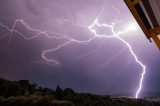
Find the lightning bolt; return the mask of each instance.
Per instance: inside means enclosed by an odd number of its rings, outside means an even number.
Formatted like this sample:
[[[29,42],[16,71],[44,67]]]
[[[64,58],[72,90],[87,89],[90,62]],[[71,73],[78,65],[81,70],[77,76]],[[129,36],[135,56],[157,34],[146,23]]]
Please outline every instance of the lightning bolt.
[[[142,67],[142,71],[140,80],[138,89],[137,90],[135,96],[135,98],[138,98],[139,96],[139,94],[142,88],[142,85],[144,77],[146,70],[146,66],[139,60],[137,56],[134,52],[130,44],[119,35],[121,35],[125,33],[134,29],[134,24],[136,23],[131,23],[126,29],[122,31],[116,32],[114,30],[115,23],[112,23],[112,25],[106,24],[102,23],[104,24],[100,24],[98,21],[98,17],[93,23],[93,24],[88,27],[93,34],[97,37],[104,37],[108,38],[112,37],[116,38],[125,44],[128,48],[131,54],[134,58],[137,63]],[[95,29],[92,28],[95,26],[95,25],[101,27],[103,27],[111,29],[111,30],[113,34],[112,36],[98,35]]]
[[[135,99],[139,97],[139,94],[142,88],[142,85],[144,77],[146,70],[146,66],[139,60],[137,56],[133,50],[131,46],[127,41],[123,39],[122,35],[135,29],[136,24],[134,23],[132,23],[125,28],[127,29],[117,32],[114,31],[116,23],[120,23],[121,21],[117,19],[118,15],[117,17],[116,15],[116,20],[113,21],[112,24],[99,23],[99,19],[97,17],[91,25],[87,25],[75,24],[73,21],[73,17],[68,13],[71,20],[69,19],[64,20],[64,22],[68,22],[75,26],[86,28],[88,29],[91,34],[91,36],[89,36],[87,40],[83,40],[81,41],[73,38],[68,35],[61,33],[54,33],[50,31],[46,30],[47,31],[41,31],[41,30],[30,27],[29,25],[22,20],[16,19],[14,22],[13,26],[10,28],[2,23],[0,23],[0,27],[2,27],[9,31],[7,33],[0,37],[0,40],[2,40],[7,36],[9,36],[9,39],[8,44],[9,46],[12,39],[14,33],[18,34],[26,40],[31,40],[43,35],[49,39],[55,39],[60,40],[64,39],[67,40],[63,43],[58,45],[56,48],[44,50],[43,51],[41,56],[43,60],[45,60],[47,63],[54,64],[54,66],[60,65],[60,62],[54,59],[50,59],[45,56],[49,53],[54,52],[72,43],[73,42],[83,45],[87,45],[88,43],[92,41],[96,38],[115,38],[122,42],[128,49],[133,57],[134,57],[135,61],[141,66],[142,70],[141,77],[140,79],[138,88],[135,95]],[[34,36],[30,37],[28,37],[16,29],[16,25],[19,23],[21,24],[30,31],[36,33]],[[110,29],[112,33],[111,35],[102,34],[98,34],[95,27],[103,27],[107,29]],[[91,54],[98,50],[101,46],[105,40],[101,41],[98,46],[93,50],[89,52],[88,53],[78,57],[78,59]],[[121,51],[120,52],[111,58],[107,64],[119,55],[120,55]],[[102,14],[103,11],[102,11],[98,14]],[[118,9],[115,11],[119,11]],[[103,9],[104,11],[104,6]]]
[[[7,31],[8,29],[8,33],[5,34],[0,37],[0,41],[1,40],[7,36],[9,36],[9,39],[8,44],[9,46],[12,39],[13,33],[15,33],[19,35],[25,39],[25,40],[29,40],[39,37],[40,35],[44,35],[46,37],[50,39],[55,39],[59,40],[64,39],[68,40],[66,42],[59,45],[55,48],[51,49],[47,50],[49,49],[43,51],[42,54],[41,58],[42,56],[42,60],[43,58],[46,62],[51,63],[56,65],[54,66],[60,65],[59,61],[57,61],[53,59],[48,59],[45,55],[51,52],[53,52],[61,48],[66,46],[71,43],[74,42],[85,45],[87,44],[94,39],[96,38],[94,37],[89,37],[89,39],[81,41],[79,40],[77,40],[65,34],[59,33],[54,33],[50,31],[43,31],[36,29],[35,29],[31,27],[26,23],[25,24],[24,20],[22,20],[16,19],[14,22],[13,26],[10,28],[5,25],[2,23],[0,23],[0,26],[6,29]],[[35,36],[29,37],[28,37],[22,33],[16,30],[16,26],[19,22],[20,23],[25,26],[28,30],[36,33]],[[84,26],[79,24],[79,25],[76,26],[84,27],[88,27],[86,26]],[[75,25],[77,24],[75,24],[70,20],[69,22],[74,25]]]

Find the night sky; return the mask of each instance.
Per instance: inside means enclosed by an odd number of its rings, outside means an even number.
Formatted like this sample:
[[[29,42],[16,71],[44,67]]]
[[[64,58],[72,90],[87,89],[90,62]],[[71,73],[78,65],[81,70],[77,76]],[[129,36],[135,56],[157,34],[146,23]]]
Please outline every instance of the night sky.
[[[45,34],[41,34],[37,37],[32,39],[26,40],[20,34],[13,32],[12,34],[4,27],[0,25],[0,76],[12,80],[27,79],[44,87],[54,88],[59,84],[62,88],[69,87],[79,92],[86,92],[105,95],[107,94],[114,95],[127,95],[134,96],[139,84],[140,76],[142,69],[135,61],[127,47],[120,40],[113,38],[109,39],[101,37],[98,37],[84,45],[79,43],[74,42],[70,43],[63,47],[52,52],[46,54],[47,59],[57,60],[61,64],[56,65],[52,62],[45,61],[41,56],[44,50],[53,49],[67,41],[67,38],[58,39],[54,38],[47,38]],[[115,31],[120,31],[125,29],[129,23],[133,22],[136,23],[132,15],[123,0],[0,0],[0,23],[11,29],[16,19],[23,19],[26,24],[30,27],[38,30],[64,34],[79,41],[85,41],[93,35],[88,28],[82,26],[90,26],[97,17],[100,23],[113,24],[111,23],[116,22]],[[139,27],[134,31],[128,32],[121,35],[132,47],[139,60],[146,66],[146,72],[143,84],[142,91],[149,95],[149,92],[153,92],[157,93],[160,92],[160,58],[159,51],[155,44],[149,42]],[[29,30],[25,25],[18,21],[14,29],[22,33],[26,38],[30,38],[36,35],[36,31]],[[111,31],[102,28],[96,27],[98,33],[103,34],[107,36],[111,34]],[[59,34],[53,35],[57,37],[63,36]],[[48,33],[51,37],[53,34]]]

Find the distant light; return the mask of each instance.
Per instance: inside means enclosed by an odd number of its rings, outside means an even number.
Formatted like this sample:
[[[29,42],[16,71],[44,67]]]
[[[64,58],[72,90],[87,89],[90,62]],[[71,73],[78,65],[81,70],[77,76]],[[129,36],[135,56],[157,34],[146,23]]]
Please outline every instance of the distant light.
[[[136,23],[132,23],[126,27],[129,27],[127,29],[131,31],[134,31],[138,29],[138,25]]]

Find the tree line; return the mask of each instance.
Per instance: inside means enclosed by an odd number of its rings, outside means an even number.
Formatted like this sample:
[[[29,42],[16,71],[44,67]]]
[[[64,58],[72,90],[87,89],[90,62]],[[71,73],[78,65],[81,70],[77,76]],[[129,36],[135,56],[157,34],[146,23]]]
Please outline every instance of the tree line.
[[[112,96],[108,96],[108,95],[105,96],[95,95],[87,93],[78,93],[71,89],[72,88],[67,88],[63,89],[61,88],[57,85],[56,89],[55,90],[50,88],[44,88],[34,83],[30,83],[30,81],[28,80],[23,80],[13,81],[7,80],[3,78],[0,78],[0,106],[160,106],[160,102],[146,101],[148,100],[141,99],[121,98],[112,98]]]

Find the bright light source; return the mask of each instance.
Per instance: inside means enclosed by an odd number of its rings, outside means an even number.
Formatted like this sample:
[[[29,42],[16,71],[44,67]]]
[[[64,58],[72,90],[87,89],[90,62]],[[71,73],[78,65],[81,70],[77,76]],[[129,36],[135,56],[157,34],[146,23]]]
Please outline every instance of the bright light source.
[[[136,23],[132,23],[126,27],[128,27],[128,31],[129,30],[133,31],[138,29],[138,25]]]

